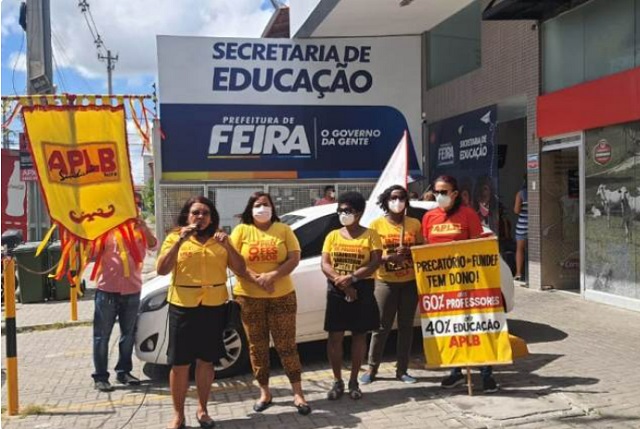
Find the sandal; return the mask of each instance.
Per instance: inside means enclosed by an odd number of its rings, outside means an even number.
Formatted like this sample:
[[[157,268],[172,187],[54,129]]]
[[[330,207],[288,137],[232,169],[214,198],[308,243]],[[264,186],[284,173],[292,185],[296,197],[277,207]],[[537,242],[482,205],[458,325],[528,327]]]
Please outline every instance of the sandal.
[[[362,393],[357,382],[353,383],[349,382],[349,397],[354,400],[358,400],[362,398]]]
[[[330,391],[328,392],[327,397],[328,400],[336,400],[340,398],[344,393],[344,382],[341,380],[336,380],[333,385]]]
[[[198,418],[197,413],[196,415],[196,419],[202,429],[211,429],[215,427],[215,423],[213,419],[209,418],[209,420],[202,420]]]
[[[295,402],[294,405],[296,407],[298,414],[305,416],[311,413],[312,409],[311,408],[307,403],[302,403],[303,402],[296,404]]]
[[[253,406],[253,410],[256,412],[261,412],[265,410],[271,406],[273,398],[271,398],[267,401],[257,401]]]

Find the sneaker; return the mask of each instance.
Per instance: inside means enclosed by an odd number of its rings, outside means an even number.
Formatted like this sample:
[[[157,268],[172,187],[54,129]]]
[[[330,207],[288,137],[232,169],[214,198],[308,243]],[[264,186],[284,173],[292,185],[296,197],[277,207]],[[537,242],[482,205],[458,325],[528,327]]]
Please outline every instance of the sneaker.
[[[94,384],[94,389],[103,392],[112,392],[114,389],[111,384],[107,381],[95,381]]]
[[[375,381],[376,376],[376,372],[373,370],[369,370],[362,374],[362,375],[359,380],[361,384],[366,385],[370,384],[374,381]]]
[[[140,385],[140,380],[129,373],[120,373],[118,374],[117,375],[117,381],[121,384],[127,385],[134,386]]]
[[[406,373],[404,373],[404,374],[396,376],[396,379],[403,382],[407,384],[413,384],[417,382],[417,379],[411,376]]]
[[[362,398],[362,393],[359,387],[359,386],[358,382],[350,382],[349,385],[349,397],[354,400],[358,400]]]
[[[343,380],[336,380],[333,385],[330,391],[328,392],[327,397],[328,400],[336,400],[340,398],[344,393],[344,384]]]
[[[461,373],[456,373],[448,376],[443,379],[441,383],[441,387],[448,389],[453,388],[464,383],[464,379],[465,379],[464,375]]]
[[[524,278],[523,280],[523,276],[515,276],[514,279],[514,281],[519,282],[523,282]]]
[[[492,376],[485,378],[483,380],[483,392],[488,394],[497,392],[499,390],[499,386],[496,382],[494,378]]]

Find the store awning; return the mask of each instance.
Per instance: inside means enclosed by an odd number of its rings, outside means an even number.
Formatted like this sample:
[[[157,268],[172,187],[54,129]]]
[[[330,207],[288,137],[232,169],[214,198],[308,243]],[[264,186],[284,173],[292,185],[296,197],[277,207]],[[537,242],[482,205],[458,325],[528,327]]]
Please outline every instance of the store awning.
[[[474,0],[313,0],[299,1],[291,2],[291,35],[295,38],[318,37],[347,37],[370,36],[408,35],[417,35],[430,30],[437,25],[470,4]]]
[[[544,21],[552,18],[589,0],[492,0],[483,12],[483,20],[531,20]]]

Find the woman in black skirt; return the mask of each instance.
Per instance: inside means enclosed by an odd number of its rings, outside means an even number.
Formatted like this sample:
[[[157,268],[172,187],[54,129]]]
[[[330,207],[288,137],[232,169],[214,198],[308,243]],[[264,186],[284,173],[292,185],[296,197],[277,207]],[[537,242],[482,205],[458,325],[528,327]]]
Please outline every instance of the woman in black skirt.
[[[329,334],[327,346],[328,356],[334,375],[334,383],[328,394],[328,400],[339,399],[343,394],[345,388],[341,373],[343,358],[343,340],[345,331],[350,331],[352,335],[351,355],[352,359],[351,372],[348,387],[351,399],[360,399],[362,394],[358,384],[358,371],[363,361],[366,348],[366,332],[379,328],[380,324],[379,312],[374,295],[374,281],[372,275],[381,263],[382,245],[379,235],[374,231],[358,224],[366,206],[364,197],[359,192],[347,192],[339,196],[337,211],[342,228],[333,231],[326,236],[322,251],[322,270],[328,280],[327,302],[324,328]]]
[[[157,272],[161,275],[172,274],[167,300],[169,304],[168,319],[169,330],[168,361],[171,366],[170,387],[175,414],[169,429],[186,428],[184,406],[189,383],[189,367],[192,362],[196,363],[195,376],[199,403],[195,416],[201,428],[212,428],[216,425],[208,413],[207,405],[214,376],[213,363],[225,356],[223,337],[225,322],[225,303],[228,299],[226,269],[230,267],[240,276],[248,276],[244,260],[232,246],[226,233],[219,230],[219,215],[212,202],[203,196],[189,199],[182,208],[178,218],[178,227],[165,238],[157,263]]]

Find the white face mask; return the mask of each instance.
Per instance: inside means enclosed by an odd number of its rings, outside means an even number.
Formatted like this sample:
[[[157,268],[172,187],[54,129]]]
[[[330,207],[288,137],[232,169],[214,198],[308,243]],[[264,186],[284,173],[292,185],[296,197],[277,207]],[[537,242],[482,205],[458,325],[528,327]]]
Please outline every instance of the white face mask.
[[[437,194],[439,195],[436,195],[436,201],[438,204],[440,208],[444,209],[448,208],[451,203],[451,197],[448,195]]]
[[[252,208],[252,214],[254,219],[258,221],[263,223],[268,221],[271,219],[272,215],[272,208],[267,206],[261,206],[257,207]]]
[[[398,214],[403,212],[406,206],[405,201],[396,199],[394,200],[389,200],[388,206],[390,211],[394,213]]]
[[[355,215],[353,214],[340,213],[339,216],[339,220],[342,226],[349,226],[353,224],[355,220]]]
[[[334,199],[335,197],[335,193],[334,191],[330,191],[328,195],[330,197],[328,198]]]

